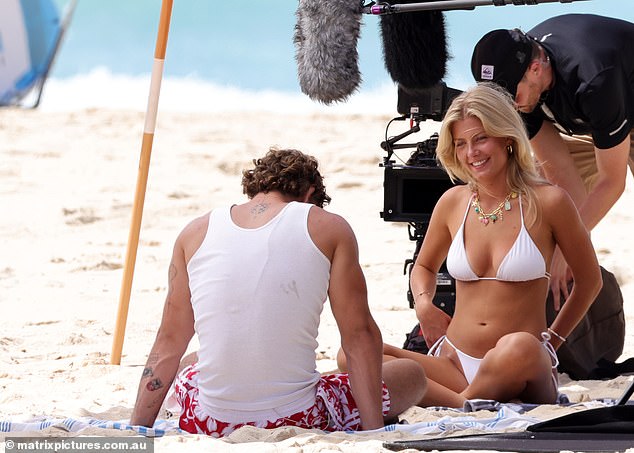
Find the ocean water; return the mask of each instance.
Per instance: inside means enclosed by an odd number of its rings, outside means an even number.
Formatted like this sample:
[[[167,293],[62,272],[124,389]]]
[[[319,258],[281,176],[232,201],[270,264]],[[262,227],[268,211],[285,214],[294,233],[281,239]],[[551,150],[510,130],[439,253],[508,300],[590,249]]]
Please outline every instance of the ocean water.
[[[297,2],[292,0],[245,1],[175,0],[173,6],[159,105],[159,109],[186,111],[264,110],[286,112],[314,112],[312,111],[396,114],[396,88],[384,67],[378,17],[364,15],[358,51],[363,82],[359,90],[346,102],[328,106],[312,101],[301,93],[297,77],[292,38]],[[142,111],[146,109],[161,4],[161,0],[78,0],[77,7],[45,88],[41,108],[51,110],[99,107],[132,109]],[[450,59],[444,81],[451,87],[463,89],[472,84],[469,63],[473,46],[482,35],[494,28],[529,28],[547,18],[568,12],[595,13],[634,21],[634,0],[582,0],[569,3],[543,3],[527,6],[481,6],[471,10],[445,12]],[[62,10],[68,0],[55,0]]]

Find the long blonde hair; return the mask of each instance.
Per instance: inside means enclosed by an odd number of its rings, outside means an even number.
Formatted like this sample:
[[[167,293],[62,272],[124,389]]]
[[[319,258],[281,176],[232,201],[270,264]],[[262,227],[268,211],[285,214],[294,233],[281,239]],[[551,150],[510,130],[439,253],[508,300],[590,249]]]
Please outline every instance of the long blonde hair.
[[[469,170],[462,165],[458,159],[451,130],[455,122],[471,117],[478,118],[488,136],[508,138],[511,142],[506,175],[506,180],[509,190],[522,195],[527,204],[527,214],[528,224],[532,224],[537,220],[539,213],[539,205],[533,188],[537,185],[547,183],[538,173],[530,144],[522,118],[515,108],[513,100],[508,92],[491,82],[483,82],[465,91],[454,99],[446,113],[440,131],[436,153],[439,161],[453,181],[459,180],[468,184],[474,190],[478,190],[478,184]]]

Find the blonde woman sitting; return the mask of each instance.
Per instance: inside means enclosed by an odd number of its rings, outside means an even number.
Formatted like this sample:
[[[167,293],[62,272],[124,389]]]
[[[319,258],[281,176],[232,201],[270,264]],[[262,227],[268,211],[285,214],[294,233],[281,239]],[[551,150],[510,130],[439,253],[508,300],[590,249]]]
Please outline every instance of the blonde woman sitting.
[[[437,150],[437,157],[452,179],[465,182],[446,191],[436,204],[428,229],[411,275],[411,286],[415,299],[415,310],[427,343],[431,348],[429,356],[388,345],[384,345],[384,359],[410,357],[422,365],[428,378],[428,390],[420,405],[462,407],[466,399],[489,399],[505,402],[516,400],[528,403],[555,403],[558,393],[555,351],[583,317],[602,285],[598,262],[588,234],[571,199],[565,191],[548,183],[538,175],[522,120],[508,94],[494,85],[481,84],[466,91],[453,101],[442,123]],[[547,326],[545,304],[549,287],[549,266],[557,245],[570,265],[576,284],[552,325]],[[456,281],[455,313],[451,318],[432,303],[436,288],[436,276],[445,258],[448,270]],[[340,368],[346,369],[345,357],[338,356]]]

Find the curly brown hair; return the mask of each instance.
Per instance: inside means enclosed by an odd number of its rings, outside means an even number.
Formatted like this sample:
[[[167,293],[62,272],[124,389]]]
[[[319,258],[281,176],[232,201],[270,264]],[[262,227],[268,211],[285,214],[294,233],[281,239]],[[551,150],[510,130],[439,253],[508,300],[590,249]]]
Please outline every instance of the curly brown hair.
[[[323,178],[318,169],[318,162],[313,156],[307,155],[295,149],[282,149],[271,147],[264,157],[252,160],[256,168],[242,171],[242,183],[243,191],[250,199],[260,192],[267,193],[271,191],[278,191],[284,195],[299,198],[303,197],[312,186],[315,190],[309,201],[317,206],[322,207],[330,202],[331,198],[326,193]]]

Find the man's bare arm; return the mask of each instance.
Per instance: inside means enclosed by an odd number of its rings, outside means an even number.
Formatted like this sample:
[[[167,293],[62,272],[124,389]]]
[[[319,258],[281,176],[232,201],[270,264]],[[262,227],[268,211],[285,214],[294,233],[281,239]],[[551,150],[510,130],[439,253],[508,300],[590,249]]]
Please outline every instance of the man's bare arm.
[[[623,193],[625,189],[629,155],[630,149],[630,136],[628,135],[625,140],[615,147],[607,149],[599,149],[595,148],[595,152],[598,174],[596,182],[583,203],[579,207],[579,212],[584,223],[590,232],[606,215]]]
[[[588,231],[592,230],[606,215],[624,191],[627,171],[627,166],[630,148],[630,138],[629,134],[618,146],[607,149],[595,149],[595,155],[598,173],[598,177],[591,191],[586,193],[583,181],[563,140],[554,126],[550,122],[545,122],[539,132],[531,141],[533,149],[547,179],[554,184],[564,188],[572,198],[579,211],[582,220]]]
[[[553,184],[561,187],[566,190],[576,206],[579,208],[585,201],[587,196],[583,181],[576,167],[573,159],[564,141],[557,130],[552,123],[545,120],[537,135],[531,139],[531,144],[541,170],[545,178]]]
[[[140,380],[136,403],[130,421],[132,425],[152,426],[178,369],[180,361],[194,333],[194,322],[183,248],[177,239],[169,269],[169,281],[168,292],[164,308],[161,324]]]
[[[591,191],[586,193],[583,181],[563,140],[554,126],[550,123],[545,122],[539,132],[531,141],[536,156],[548,180],[566,190],[572,199],[579,212],[582,221],[588,231],[592,230],[606,215],[623,192],[625,186],[630,140],[629,136],[620,144],[613,148],[601,150],[595,148],[595,152],[598,176]],[[550,285],[554,296],[554,306],[558,311],[560,295],[565,299],[569,298],[568,281],[570,275],[568,264],[557,248],[551,266],[551,277]]]
[[[360,414],[363,430],[380,428],[384,425],[382,409],[382,339],[380,331],[371,315],[368,305],[366,283],[359,261],[357,244],[355,236],[347,222],[338,216],[334,216],[328,223],[332,232],[337,238],[332,261],[329,294],[332,311],[340,331],[342,342],[342,348],[346,356],[351,384]]]

